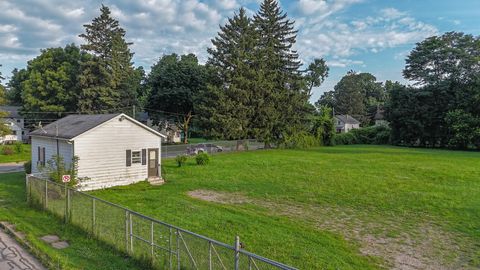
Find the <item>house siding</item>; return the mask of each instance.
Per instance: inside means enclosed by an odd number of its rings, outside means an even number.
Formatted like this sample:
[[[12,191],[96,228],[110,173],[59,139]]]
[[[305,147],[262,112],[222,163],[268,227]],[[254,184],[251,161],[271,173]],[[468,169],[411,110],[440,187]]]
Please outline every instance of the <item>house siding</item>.
[[[31,147],[32,172],[33,173],[40,173],[38,161],[38,147],[45,147],[45,161],[51,160],[54,155],[57,155],[57,140],[53,138],[48,138],[38,137],[32,136]],[[73,145],[68,143],[63,140],[58,140],[58,152],[64,159],[65,165],[70,166],[73,156]]]
[[[80,188],[83,190],[89,190],[103,188],[120,185],[126,185],[147,179],[148,175],[148,169],[146,164],[138,163],[132,163],[131,166],[126,166],[126,150],[139,151],[150,148],[158,148],[160,155],[161,147],[161,138],[157,135],[134,123],[127,119],[119,122],[119,116],[75,138],[74,145],[74,154],[79,157],[78,166],[78,177],[89,179],[83,180]]]

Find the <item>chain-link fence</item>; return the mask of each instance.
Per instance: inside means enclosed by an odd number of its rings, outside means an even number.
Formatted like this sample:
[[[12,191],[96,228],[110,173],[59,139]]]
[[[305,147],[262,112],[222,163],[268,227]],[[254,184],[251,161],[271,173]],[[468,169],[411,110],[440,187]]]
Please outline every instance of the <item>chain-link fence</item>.
[[[26,178],[27,197],[31,205],[45,209],[62,219],[81,228],[98,239],[135,258],[148,263],[155,269],[186,269],[224,269],[245,269],[252,270],[275,269],[296,269],[291,267],[246,251],[240,248],[239,238],[237,236],[234,246],[229,245],[183,229],[146,216],[123,207],[62,185],[29,174]]]
[[[168,158],[175,157],[178,155],[193,155],[197,154],[201,152],[206,152],[210,154],[213,154],[225,152],[239,151],[252,150],[259,150],[264,148],[264,142],[258,140],[252,139],[246,140],[232,140],[212,141],[208,141],[190,144],[186,144],[162,145],[162,158]]]

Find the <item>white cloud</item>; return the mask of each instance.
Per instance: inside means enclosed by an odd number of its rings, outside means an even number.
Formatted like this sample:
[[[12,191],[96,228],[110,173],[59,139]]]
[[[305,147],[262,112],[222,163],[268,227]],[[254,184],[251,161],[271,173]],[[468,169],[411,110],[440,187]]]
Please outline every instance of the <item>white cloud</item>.
[[[364,62],[359,60],[342,59],[339,59],[335,60],[331,60],[327,61],[327,65],[330,67],[341,67],[343,68],[349,66],[357,66],[359,65],[364,66]]]
[[[304,60],[308,60],[317,57],[322,57],[342,59],[346,59],[360,53],[367,52],[377,53],[385,49],[414,43],[432,35],[437,34],[438,30],[434,26],[426,24],[417,20],[405,13],[392,8],[381,10],[377,16],[369,16],[363,19],[358,19],[346,24],[342,19],[337,17],[315,23],[312,22],[319,20],[316,16],[307,17],[303,23],[304,27],[299,31],[297,48]],[[335,66],[340,66],[359,63],[345,61],[341,62],[333,62]]]

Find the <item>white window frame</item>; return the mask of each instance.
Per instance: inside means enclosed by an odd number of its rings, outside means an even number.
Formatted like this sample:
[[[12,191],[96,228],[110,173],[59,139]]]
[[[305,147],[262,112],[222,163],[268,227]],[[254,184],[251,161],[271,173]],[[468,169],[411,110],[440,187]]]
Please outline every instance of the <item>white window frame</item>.
[[[142,155],[141,150],[132,150],[131,153],[131,164],[141,164],[142,162]],[[134,157],[134,153],[138,153],[138,156],[136,157]]]

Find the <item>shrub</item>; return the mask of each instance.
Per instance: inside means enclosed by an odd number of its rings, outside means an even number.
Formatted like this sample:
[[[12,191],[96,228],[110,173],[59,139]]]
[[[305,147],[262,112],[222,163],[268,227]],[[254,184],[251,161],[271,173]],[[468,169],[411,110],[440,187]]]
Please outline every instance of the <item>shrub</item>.
[[[30,159],[29,161],[25,162],[24,165],[24,169],[26,174],[31,174],[31,167],[32,163]]]
[[[177,163],[178,167],[180,167],[186,163],[188,158],[187,157],[186,155],[177,155],[175,159],[176,163]]]
[[[197,154],[195,158],[196,160],[197,165],[207,165],[210,161],[210,156],[206,153],[205,152]]]
[[[335,145],[365,144],[390,144],[390,139],[391,129],[387,126],[373,126],[357,129],[352,130],[347,133],[336,134],[334,138]]]
[[[283,140],[279,145],[280,148],[293,149],[306,149],[321,145],[320,144],[320,139],[316,138],[316,137],[305,132],[301,132],[290,135],[285,136]]]
[[[15,153],[19,154],[23,152],[23,146],[22,142],[17,142],[19,141],[15,142],[13,146],[14,146],[15,152]]]
[[[87,179],[81,179],[77,177],[78,169],[78,157],[76,156],[73,157],[71,163],[67,165],[64,160],[62,156],[53,155],[51,159],[47,161],[46,167],[41,168],[41,171],[47,173],[50,180],[55,182],[62,183],[62,175],[70,175],[71,179],[68,185],[71,186],[75,186],[81,183],[79,182]]]
[[[14,151],[12,147],[8,146],[4,146],[2,150],[2,154],[5,155],[13,155],[14,153]]]

